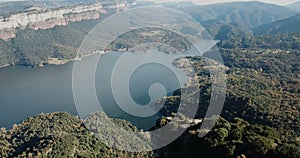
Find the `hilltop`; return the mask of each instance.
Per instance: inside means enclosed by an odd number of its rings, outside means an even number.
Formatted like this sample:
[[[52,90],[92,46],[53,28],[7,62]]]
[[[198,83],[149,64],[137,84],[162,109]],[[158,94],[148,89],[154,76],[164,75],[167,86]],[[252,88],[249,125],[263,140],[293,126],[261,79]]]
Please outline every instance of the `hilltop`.
[[[31,117],[23,121],[22,123],[13,125],[12,129],[6,131],[3,127],[0,132],[0,157],[63,157],[67,156],[92,158],[93,157],[138,157],[142,158],[147,157],[153,157],[152,152],[136,153],[131,153],[124,151],[119,151],[109,147],[99,141],[91,132],[86,129],[82,121],[76,117],[66,113],[56,113],[44,114]],[[112,120],[118,125],[127,130],[137,132],[136,128],[128,122],[120,120]],[[104,116],[104,113],[98,113],[99,116]],[[110,129],[112,133],[116,129]]]

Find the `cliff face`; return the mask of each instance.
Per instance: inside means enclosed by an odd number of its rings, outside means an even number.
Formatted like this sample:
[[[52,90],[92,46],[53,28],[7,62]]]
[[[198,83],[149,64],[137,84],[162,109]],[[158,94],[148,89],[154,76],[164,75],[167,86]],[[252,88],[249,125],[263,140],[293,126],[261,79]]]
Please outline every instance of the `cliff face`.
[[[13,28],[3,28],[5,29],[0,30],[0,39],[6,40],[16,37],[16,30]]]
[[[84,20],[95,19],[99,19],[101,14],[105,14],[107,8],[112,9],[126,9],[128,6],[126,2],[125,3],[115,4],[110,5],[105,7],[100,4],[84,5],[73,7],[53,9],[43,9],[35,7],[34,8],[30,8],[26,10],[21,13],[11,15],[8,17],[0,17],[0,39],[7,40],[16,37],[17,29],[23,29],[30,28],[35,30],[42,29],[47,29],[52,28],[56,26],[63,26],[68,25],[69,22],[76,22]]]
[[[99,11],[86,11],[88,12],[77,13],[73,13],[65,15],[62,16],[64,17],[54,17],[44,20],[34,22],[30,22],[27,24],[27,28],[28,27],[35,30],[42,29],[47,29],[52,28],[56,26],[63,26],[68,25],[68,22],[75,22],[83,20],[92,19],[99,19],[100,17]],[[105,13],[105,11],[101,11],[101,13]]]

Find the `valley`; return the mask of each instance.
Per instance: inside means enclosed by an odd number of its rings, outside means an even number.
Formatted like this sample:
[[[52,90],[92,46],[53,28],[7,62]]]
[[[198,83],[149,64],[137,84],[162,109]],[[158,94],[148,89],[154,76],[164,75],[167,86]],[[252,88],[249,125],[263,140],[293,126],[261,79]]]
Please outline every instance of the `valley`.
[[[161,76],[161,83],[168,83],[168,95],[156,101],[154,108],[160,109],[158,114],[145,118],[135,117],[123,111],[117,103],[112,92],[111,77],[114,65],[124,52],[142,53],[145,49],[134,46],[144,43],[162,43],[170,46],[178,51],[158,47],[158,51],[168,54],[179,54],[194,47],[190,42],[172,31],[150,27],[134,29],[121,35],[100,53],[104,56],[102,64],[97,65],[95,76],[95,90],[106,114],[93,111],[93,102],[87,102],[85,115],[93,114],[98,118],[108,117],[121,128],[134,132],[151,131],[164,127],[171,123],[172,130],[161,135],[151,135],[155,139],[163,139],[185,128],[184,133],[172,143],[162,148],[147,152],[127,152],[111,148],[100,142],[84,123],[91,121],[87,118],[79,118],[72,93],[72,70],[74,62],[91,63],[100,55],[87,53],[79,58],[76,54],[84,39],[95,26],[110,16],[128,9],[158,5],[154,2],[130,1],[120,1],[96,3],[89,1],[65,0],[60,3],[43,1],[35,2],[6,2],[3,6],[14,6],[13,3],[23,5],[13,8],[7,7],[7,11],[0,11],[0,107],[0,127],[6,127],[0,129],[0,157],[66,157],[70,155],[74,157],[179,157],[198,158],[200,155],[206,157],[251,158],[296,158],[300,157],[300,37],[299,12],[296,7],[297,3],[287,6],[282,6],[260,2],[233,2],[199,6],[189,2],[160,3],[159,6],[175,9],[191,16],[209,32],[213,39],[218,41],[216,46],[222,57],[223,64],[213,58],[215,50],[208,51],[201,56],[187,56],[173,60],[172,65],[180,71],[184,71],[189,78],[185,86],[178,89],[178,83],[170,79],[170,74],[154,66],[144,70],[140,68],[132,78],[137,84],[131,84],[130,92],[136,102],[147,104],[149,100],[148,80],[155,81]],[[220,116],[206,116],[213,95],[211,70],[217,67],[223,70],[227,81],[224,107]],[[194,104],[198,97],[196,116],[192,119],[176,111],[187,110]],[[116,135],[120,134],[118,130],[108,128],[104,125],[92,127],[94,131],[106,132],[103,128]],[[218,121],[212,130],[200,128],[204,119],[209,123]],[[183,91],[188,92],[186,98],[180,98]],[[170,121],[177,115],[180,121]],[[86,89],[79,90],[88,96]],[[140,145],[137,140],[133,147]],[[200,88],[200,95],[195,92]],[[186,100],[180,107],[181,100]],[[117,90],[122,91],[125,86]],[[17,117],[10,117],[13,113]],[[205,137],[199,136],[207,133]]]

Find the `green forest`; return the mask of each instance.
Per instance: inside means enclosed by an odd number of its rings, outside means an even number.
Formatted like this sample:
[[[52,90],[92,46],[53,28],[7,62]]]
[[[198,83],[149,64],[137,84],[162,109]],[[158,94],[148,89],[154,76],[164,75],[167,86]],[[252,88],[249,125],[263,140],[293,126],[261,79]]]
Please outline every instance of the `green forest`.
[[[217,124],[203,139],[197,135],[202,132],[199,125],[190,127],[183,135],[170,145],[156,151],[144,153],[128,153],[108,148],[102,144],[87,130],[82,121],[76,117],[63,113],[42,114],[28,119],[8,130],[1,129],[1,157],[29,157],[33,156],[46,157],[74,155],[80,157],[154,157],[152,156],[165,157],[184,156],[188,153],[189,157],[198,157],[198,155],[206,155],[206,157],[252,157],[300,157],[300,131],[299,127],[300,89],[299,74],[300,66],[298,61],[300,53],[297,48],[299,34],[294,34],[284,34],[244,37],[233,37],[218,44],[223,57],[227,76],[227,90],[224,108]],[[201,87],[201,99],[196,118],[203,118],[207,109],[211,95],[211,85],[209,69],[204,59],[210,54],[206,54],[202,57],[191,57],[178,59],[173,63],[183,63],[182,69],[192,70],[198,73],[194,78],[197,83],[190,84],[190,88]],[[181,93],[179,89],[172,97],[166,98],[166,103],[160,113],[165,116],[158,120],[154,129],[159,128],[168,123],[167,116],[173,116],[178,109],[180,97],[175,97]],[[295,48],[291,47],[268,44],[271,39],[274,43],[283,38],[287,38],[290,45],[295,45]],[[128,130],[139,131],[128,122],[119,120],[120,126]],[[196,94],[191,91],[189,97],[194,98]],[[232,48],[231,45],[237,45],[239,48]],[[174,125],[175,129],[181,126]],[[246,45],[238,45],[243,42]]]
[[[99,128],[91,123],[91,118],[79,118],[64,112],[56,112],[34,116],[13,125],[11,129],[0,128],[0,157],[84,157],[88,158],[99,157],[140,157],[163,157],[172,158],[181,157],[196,158],[200,157],[217,158],[300,158],[300,35],[298,26],[299,16],[296,11],[283,7],[257,2],[233,3],[212,5],[205,7],[182,3],[183,7],[172,3],[165,6],[177,9],[186,13],[193,17],[205,27],[214,39],[218,40],[217,47],[223,59],[224,64],[211,58],[214,51],[205,52],[203,56],[185,57],[174,60],[173,65],[182,70],[186,71],[190,78],[190,82],[184,88],[176,90],[172,96],[163,98],[156,104],[163,103],[163,107],[159,112],[161,117],[149,131],[161,128],[170,122],[169,118],[175,116],[178,110],[188,109],[190,104],[195,102],[195,98],[200,98],[195,118],[190,118],[178,113],[182,120],[188,122],[192,119],[204,119],[208,121],[218,120],[211,132],[201,128],[201,123],[189,126],[183,134],[172,143],[162,148],[149,152],[140,152],[132,153],[111,148],[100,141],[86,125],[91,126],[94,131],[103,132],[103,128],[120,137],[120,132],[105,126]],[[19,65],[31,67],[41,67],[48,64],[50,58],[69,61],[75,58],[79,47],[89,31],[104,19],[98,20],[85,20],[68,24],[68,26],[57,26],[53,28],[44,30],[21,29],[17,31],[16,37],[8,41],[0,40],[0,66],[11,65]],[[140,29],[135,29],[122,35],[109,46],[106,51],[130,51],[137,44],[149,42],[166,44],[183,53],[194,46],[184,38],[171,31],[149,27]],[[222,69],[226,74],[226,97],[222,113],[218,116],[205,117],[212,94],[212,75],[210,70],[216,67]],[[139,129],[126,120],[113,118],[112,121],[123,129],[137,133]],[[183,106],[179,106],[182,99],[180,93],[186,89],[189,93]],[[103,112],[93,113],[93,120],[107,117]],[[181,129],[183,124],[173,123],[173,132]],[[161,52],[170,52],[167,49],[161,48]],[[136,147],[140,142],[129,144]],[[194,92],[200,88],[200,95]],[[204,137],[199,136],[204,133],[208,134]],[[294,21],[298,22],[292,27]]]

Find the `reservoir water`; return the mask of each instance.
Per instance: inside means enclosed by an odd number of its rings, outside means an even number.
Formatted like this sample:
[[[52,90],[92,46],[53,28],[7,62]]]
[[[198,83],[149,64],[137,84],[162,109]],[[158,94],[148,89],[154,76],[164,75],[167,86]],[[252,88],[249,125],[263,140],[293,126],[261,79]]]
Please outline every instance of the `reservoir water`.
[[[47,65],[41,68],[32,68],[21,66],[11,66],[0,69],[0,127],[4,127],[10,129],[14,123],[19,123],[23,120],[31,116],[37,115],[41,113],[47,113],[60,111],[70,113],[74,115],[78,115],[75,105],[72,92],[72,72],[74,62],[70,62],[63,65]],[[98,97],[105,112],[111,117],[126,119],[139,128],[147,130],[154,125],[156,120],[160,116],[157,114],[150,117],[142,118],[136,117],[128,114],[118,107],[117,103],[114,101],[111,90],[110,83],[112,69],[119,57],[120,53],[112,53],[101,58],[102,62],[99,63],[97,67],[96,78],[96,88]],[[156,81],[158,75],[161,79],[161,82],[168,83],[166,90],[175,90],[179,87],[177,80],[170,80],[172,73],[167,70],[160,72],[157,70],[161,70],[158,65],[149,66],[144,68],[142,67],[137,69],[131,80],[130,87],[130,91],[136,102],[143,105],[149,103],[149,89],[150,81]],[[85,58],[79,62],[89,63],[90,60],[95,60],[94,56],[90,56]]]

